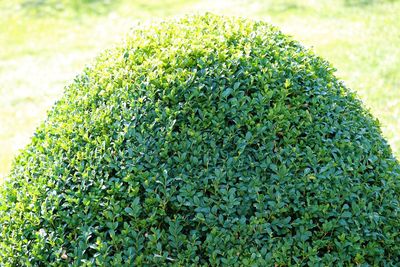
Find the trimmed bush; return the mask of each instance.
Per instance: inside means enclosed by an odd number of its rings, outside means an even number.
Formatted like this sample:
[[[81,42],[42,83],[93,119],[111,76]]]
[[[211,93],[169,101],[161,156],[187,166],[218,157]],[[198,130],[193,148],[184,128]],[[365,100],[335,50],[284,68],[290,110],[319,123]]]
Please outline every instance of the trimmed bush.
[[[399,165],[381,134],[378,123],[363,107],[359,100],[334,76],[334,69],[326,62],[266,23],[206,14],[152,25],[134,31],[123,45],[104,53],[71,84],[35,133],[31,143],[17,158],[9,179],[2,188],[0,210],[0,262],[2,266],[131,266],[135,265],[214,266],[293,266],[394,265],[400,262]]]

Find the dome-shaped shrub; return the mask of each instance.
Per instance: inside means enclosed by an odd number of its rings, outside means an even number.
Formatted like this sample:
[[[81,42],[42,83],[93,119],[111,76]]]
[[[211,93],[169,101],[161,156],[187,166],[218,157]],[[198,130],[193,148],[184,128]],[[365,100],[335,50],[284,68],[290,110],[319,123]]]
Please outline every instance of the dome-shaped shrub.
[[[3,186],[0,202],[0,262],[2,266],[58,266],[62,265],[83,266],[157,265],[194,266],[204,265],[249,266],[333,266],[365,264],[390,266],[400,262],[399,166],[382,136],[378,124],[349,90],[335,78],[333,67],[266,23],[206,15],[157,24],[133,32],[122,46],[104,53],[71,84],[34,135],[32,142],[16,160],[9,181]]]

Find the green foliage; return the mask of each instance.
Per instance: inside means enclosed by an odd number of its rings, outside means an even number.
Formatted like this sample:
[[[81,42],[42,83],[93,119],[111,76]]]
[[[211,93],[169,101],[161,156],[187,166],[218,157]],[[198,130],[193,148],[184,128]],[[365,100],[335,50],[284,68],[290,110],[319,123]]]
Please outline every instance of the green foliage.
[[[0,263],[5,266],[60,265],[84,266],[157,265],[194,266],[201,265],[256,266],[393,265],[400,261],[400,219],[399,215],[400,169],[380,131],[378,124],[349,90],[335,78],[332,67],[274,28],[262,22],[220,17],[208,14],[149,26],[133,32],[124,45],[102,54],[93,66],[87,68],[67,89],[63,97],[50,112],[48,118],[36,132],[31,143],[17,158],[10,179],[1,190],[0,219]]]

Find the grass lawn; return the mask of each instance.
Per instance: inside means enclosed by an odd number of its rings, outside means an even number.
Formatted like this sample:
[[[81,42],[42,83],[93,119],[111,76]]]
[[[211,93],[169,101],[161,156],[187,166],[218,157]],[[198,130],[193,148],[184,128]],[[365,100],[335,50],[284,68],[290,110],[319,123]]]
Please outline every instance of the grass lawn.
[[[192,13],[203,13],[207,11],[220,14],[241,16],[269,21],[307,46],[315,50],[317,54],[327,59],[338,69],[337,74],[351,88],[356,91],[372,114],[380,120],[384,135],[391,145],[396,156],[400,158],[400,124],[400,1],[391,0],[279,0],[249,1],[221,0],[204,1],[170,0],[139,0],[135,1],[119,0],[81,0],[65,0],[61,1],[49,0],[18,0],[0,2],[0,179],[6,175],[10,168],[13,157],[26,145],[38,124],[46,118],[46,112],[62,93],[64,87],[101,51],[112,46],[123,38],[132,26],[147,20],[176,16]]]

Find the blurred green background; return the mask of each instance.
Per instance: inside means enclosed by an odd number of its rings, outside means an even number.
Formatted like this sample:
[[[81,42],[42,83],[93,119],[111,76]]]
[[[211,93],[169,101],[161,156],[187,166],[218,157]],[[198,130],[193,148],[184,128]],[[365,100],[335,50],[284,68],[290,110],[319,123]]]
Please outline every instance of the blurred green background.
[[[27,144],[36,127],[46,118],[46,112],[61,95],[65,86],[101,51],[121,41],[132,26],[145,21],[208,11],[218,14],[241,16],[268,21],[277,26],[329,61],[338,69],[337,74],[352,89],[356,91],[367,107],[381,121],[383,133],[391,145],[396,157],[400,157],[400,1],[380,0],[269,0],[262,1],[214,0],[130,0],[16,0],[10,1],[0,0],[0,179],[6,175],[17,152]]]

